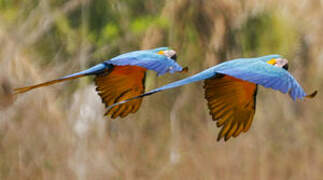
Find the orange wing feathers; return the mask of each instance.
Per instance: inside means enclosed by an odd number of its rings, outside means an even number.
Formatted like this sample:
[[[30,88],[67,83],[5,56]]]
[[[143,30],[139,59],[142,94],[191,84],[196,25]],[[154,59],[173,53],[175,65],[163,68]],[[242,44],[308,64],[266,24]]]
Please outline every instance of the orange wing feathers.
[[[223,136],[226,142],[231,136],[235,137],[239,135],[242,131],[246,132],[250,128],[255,112],[255,97],[257,90],[256,84],[251,83],[229,76],[225,75],[221,75],[214,78],[205,80],[205,97],[208,102],[208,106],[213,120],[217,121],[217,126],[222,128],[218,136],[219,141]]]
[[[146,69],[136,66],[115,66],[111,72],[99,75],[96,76],[95,81],[97,87],[96,89],[102,100],[102,101],[107,107],[115,103],[144,93],[144,85],[145,73]],[[120,105],[114,107],[108,110],[105,115],[111,116],[111,118],[124,117],[131,113],[135,113],[139,108],[143,99],[138,99],[133,101]]]

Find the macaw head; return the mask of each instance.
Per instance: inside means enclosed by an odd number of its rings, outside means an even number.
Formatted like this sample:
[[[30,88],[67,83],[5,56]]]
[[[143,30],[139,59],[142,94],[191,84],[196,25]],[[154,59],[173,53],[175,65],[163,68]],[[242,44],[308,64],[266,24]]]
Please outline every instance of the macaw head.
[[[260,57],[262,60],[269,64],[282,68],[288,71],[288,60],[284,58],[283,58],[279,55],[270,55],[266,56]]]
[[[188,67],[186,67],[182,68],[181,66],[176,63],[177,59],[177,56],[176,51],[171,49],[167,47],[159,47],[161,48],[152,49],[151,51],[154,53],[165,56],[174,61],[169,67],[167,72],[172,73],[178,72],[183,73],[184,73],[188,72]],[[162,73],[158,74],[160,75],[164,74]]]
[[[162,55],[163,55],[175,61],[177,61],[177,58],[176,51],[168,48],[169,47],[161,47],[159,48],[153,49],[152,52]]]
[[[266,62],[269,64],[282,68],[288,71],[288,60],[283,58],[276,58],[272,59]]]

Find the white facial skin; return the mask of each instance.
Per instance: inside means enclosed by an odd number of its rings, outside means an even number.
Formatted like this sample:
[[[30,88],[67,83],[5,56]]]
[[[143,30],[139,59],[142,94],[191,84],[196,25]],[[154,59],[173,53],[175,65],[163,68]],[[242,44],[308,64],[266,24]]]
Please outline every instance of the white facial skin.
[[[177,51],[171,50],[166,50],[165,52],[164,50],[164,55],[168,57],[169,58],[170,58],[177,53],[175,52]]]
[[[164,55],[169,58],[171,59],[172,57],[176,55],[176,51],[172,50],[165,50],[167,51],[163,51],[163,55]],[[188,72],[188,67],[185,67],[182,69],[183,70],[178,72],[184,72],[182,73]],[[170,72],[174,72],[173,69],[175,67],[170,66],[168,70]],[[176,59],[172,59],[175,60],[176,62]]]
[[[285,65],[288,64],[288,60],[283,58],[277,58],[276,61],[277,62],[273,65],[281,68]]]

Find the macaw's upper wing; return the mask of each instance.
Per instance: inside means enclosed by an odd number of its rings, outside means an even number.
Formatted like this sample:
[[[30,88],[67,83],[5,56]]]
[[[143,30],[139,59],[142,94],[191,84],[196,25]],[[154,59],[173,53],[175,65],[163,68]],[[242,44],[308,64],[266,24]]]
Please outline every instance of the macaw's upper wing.
[[[223,65],[215,66],[214,69],[217,73],[228,75],[236,78],[257,84],[261,85],[267,88],[272,88],[272,89],[281,91],[283,93],[289,93],[290,97],[294,100],[298,99],[296,98],[302,99],[307,96],[313,96],[305,93],[303,89],[296,80],[289,72],[282,68],[274,66],[262,61],[258,61],[253,59],[246,59],[244,60],[230,61],[226,63],[223,63]]]
[[[110,64],[117,66],[124,66],[128,65],[133,66],[137,66],[151,70],[152,70],[158,73],[158,75],[162,75],[169,72],[170,73],[178,72],[183,70],[181,66],[171,59],[166,56],[150,52],[144,51],[138,51],[140,52],[136,52],[124,54],[111,59],[111,60],[106,61],[103,63]]]
[[[144,93],[144,85],[145,73],[146,69],[140,67],[134,66],[116,66],[106,72],[96,75],[95,80],[97,87],[96,89],[106,107],[118,102]],[[120,105],[116,106],[113,108],[108,109],[105,115],[111,116],[111,118],[124,117],[131,113],[135,113],[139,108],[143,99],[136,99],[136,100]]]

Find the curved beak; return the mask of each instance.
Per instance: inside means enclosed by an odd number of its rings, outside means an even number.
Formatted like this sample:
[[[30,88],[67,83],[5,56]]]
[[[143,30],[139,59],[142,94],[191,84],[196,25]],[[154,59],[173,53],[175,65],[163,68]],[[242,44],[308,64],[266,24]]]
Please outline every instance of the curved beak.
[[[183,68],[182,71],[178,71],[181,73],[187,73],[189,69],[187,66]]]
[[[282,68],[288,71],[288,64],[285,64]]]

